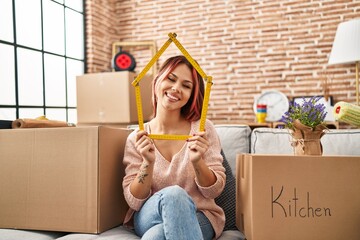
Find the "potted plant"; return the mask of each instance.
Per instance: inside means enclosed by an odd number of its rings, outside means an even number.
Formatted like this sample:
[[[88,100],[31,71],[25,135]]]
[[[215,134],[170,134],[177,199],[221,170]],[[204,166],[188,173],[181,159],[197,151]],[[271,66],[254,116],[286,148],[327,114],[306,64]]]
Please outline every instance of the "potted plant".
[[[317,102],[322,98],[317,96],[307,99],[303,98],[303,102],[300,104],[295,102],[291,103],[289,109],[282,117],[280,121],[285,124],[285,128],[289,129],[293,139],[291,144],[294,148],[295,155],[322,155],[322,147],[320,139],[325,133],[326,127],[324,121],[327,114],[325,105]]]

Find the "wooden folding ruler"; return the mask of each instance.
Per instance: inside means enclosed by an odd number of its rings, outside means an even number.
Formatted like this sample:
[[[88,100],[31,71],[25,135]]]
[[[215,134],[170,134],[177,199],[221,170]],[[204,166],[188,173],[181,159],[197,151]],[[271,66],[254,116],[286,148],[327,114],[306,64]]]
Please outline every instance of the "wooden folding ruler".
[[[206,117],[209,99],[212,83],[212,77],[206,75],[199,65],[191,56],[176,38],[176,33],[168,33],[169,38],[144,68],[135,79],[132,84],[135,88],[135,93],[136,101],[138,116],[139,129],[144,131],[144,124],[142,110],[141,94],[140,89],[139,83],[152,66],[159,58],[172,42],[174,43],[186,58],[197,71],[206,82],[206,87],[205,91],[204,98],[200,120],[200,124],[199,131],[204,131],[205,127]],[[186,135],[173,135],[153,134],[149,134],[149,137],[153,139],[174,140],[186,140],[192,136]]]

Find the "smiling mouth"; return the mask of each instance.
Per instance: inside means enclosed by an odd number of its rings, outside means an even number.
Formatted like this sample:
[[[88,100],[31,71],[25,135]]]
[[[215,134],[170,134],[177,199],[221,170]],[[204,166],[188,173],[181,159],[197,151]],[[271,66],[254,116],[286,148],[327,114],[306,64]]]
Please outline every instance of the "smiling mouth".
[[[167,92],[166,91],[166,96],[172,101],[178,101],[181,99],[177,97]]]

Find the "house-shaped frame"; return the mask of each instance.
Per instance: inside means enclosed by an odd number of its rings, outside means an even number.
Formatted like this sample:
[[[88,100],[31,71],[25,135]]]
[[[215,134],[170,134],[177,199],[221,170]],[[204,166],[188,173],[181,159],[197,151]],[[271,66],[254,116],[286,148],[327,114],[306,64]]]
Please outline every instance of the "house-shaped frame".
[[[212,77],[205,74],[199,65],[191,56],[176,38],[176,33],[168,33],[169,38],[154,56],[139,74],[132,83],[135,88],[135,93],[136,101],[138,116],[139,129],[144,131],[144,124],[142,110],[141,95],[139,83],[144,76],[173,41],[174,43],[186,58],[192,65],[202,77],[205,82],[206,80],[206,85],[203,104],[202,109],[200,120],[200,124],[199,131],[204,131],[209,98],[212,84]],[[192,136],[186,135],[175,135],[153,134],[149,134],[149,137],[153,139],[180,140],[186,140]]]

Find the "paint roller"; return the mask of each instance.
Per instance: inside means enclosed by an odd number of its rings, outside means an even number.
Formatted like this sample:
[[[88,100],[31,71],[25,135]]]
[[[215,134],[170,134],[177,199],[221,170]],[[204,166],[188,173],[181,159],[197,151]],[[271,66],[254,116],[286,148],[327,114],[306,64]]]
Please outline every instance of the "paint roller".
[[[355,126],[360,127],[360,106],[341,101],[334,105],[334,114],[335,120],[341,121]]]

